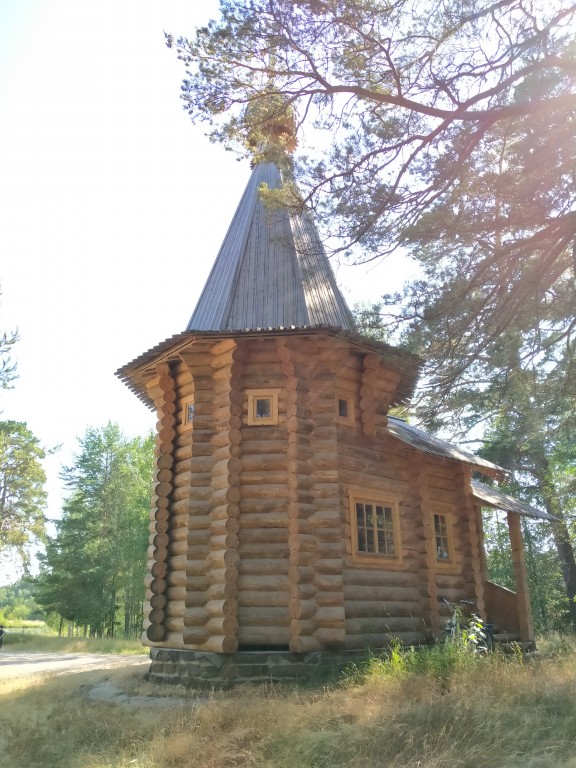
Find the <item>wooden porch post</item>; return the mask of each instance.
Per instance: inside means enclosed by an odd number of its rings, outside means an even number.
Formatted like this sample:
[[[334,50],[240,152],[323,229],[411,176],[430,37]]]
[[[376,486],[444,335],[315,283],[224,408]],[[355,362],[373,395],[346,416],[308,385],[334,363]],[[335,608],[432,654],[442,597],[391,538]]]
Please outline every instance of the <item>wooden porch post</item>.
[[[521,642],[534,642],[534,637],[532,613],[529,594],[527,573],[524,555],[523,540],[520,517],[517,513],[508,512],[507,517],[516,584],[517,607],[520,637]]]

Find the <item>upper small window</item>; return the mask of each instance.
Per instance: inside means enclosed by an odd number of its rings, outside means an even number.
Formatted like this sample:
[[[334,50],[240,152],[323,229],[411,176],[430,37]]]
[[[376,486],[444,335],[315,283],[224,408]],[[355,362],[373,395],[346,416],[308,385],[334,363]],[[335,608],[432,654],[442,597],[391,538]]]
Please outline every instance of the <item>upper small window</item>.
[[[338,422],[353,426],[355,422],[354,397],[350,393],[346,392],[340,392],[336,394],[335,404],[336,406],[336,417]]]
[[[279,389],[263,389],[261,390],[247,390],[246,392],[248,399],[247,420],[247,424],[252,425],[271,425],[278,424],[278,403]]]
[[[184,429],[188,429],[192,428],[195,408],[194,398],[189,398],[184,401],[183,405],[182,416],[182,426]]]

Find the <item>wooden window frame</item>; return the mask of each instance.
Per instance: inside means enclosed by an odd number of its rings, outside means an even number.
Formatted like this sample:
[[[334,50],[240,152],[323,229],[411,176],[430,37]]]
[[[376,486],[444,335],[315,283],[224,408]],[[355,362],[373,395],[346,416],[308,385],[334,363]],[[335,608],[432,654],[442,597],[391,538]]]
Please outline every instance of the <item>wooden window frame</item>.
[[[183,402],[181,415],[182,423],[182,430],[188,430],[192,429],[193,425],[193,420],[195,401],[194,396],[188,396]],[[192,412],[192,418],[189,417],[189,409],[191,405],[193,407]]]
[[[246,390],[247,402],[247,411],[246,424],[255,426],[276,425],[279,423],[279,410],[278,405],[280,389],[269,388],[267,389],[252,389]],[[270,417],[256,417],[257,400],[270,399]]]
[[[453,530],[454,526],[454,515],[452,507],[448,505],[434,504],[431,507],[431,518],[432,534],[434,538],[434,556],[437,569],[453,570],[456,566]],[[446,538],[448,558],[438,558],[438,551],[437,542],[436,519],[437,518],[444,518],[446,529]]]
[[[402,541],[400,528],[399,505],[399,498],[382,491],[357,487],[348,488],[350,525],[351,531],[351,545],[352,563],[359,566],[364,565],[389,569],[399,568],[403,566]],[[392,531],[394,539],[394,554],[363,552],[359,551],[358,546],[357,504],[377,504],[383,507],[392,509]]]
[[[355,414],[355,407],[354,396],[351,392],[339,390],[335,395],[335,409],[336,419],[338,423],[345,424],[349,426],[354,426],[356,421]],[[347,405],[347,409],[348,413],[346,417],[340,414],[340,401],[345,401]]]

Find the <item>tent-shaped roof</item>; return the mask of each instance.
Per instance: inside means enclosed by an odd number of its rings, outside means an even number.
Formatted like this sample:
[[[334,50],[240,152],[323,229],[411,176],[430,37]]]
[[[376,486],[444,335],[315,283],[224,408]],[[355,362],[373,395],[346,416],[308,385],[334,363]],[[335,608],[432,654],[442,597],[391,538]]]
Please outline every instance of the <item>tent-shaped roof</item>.
[[[327,326],[350,330],[355,327],[350,311],[338,288],[330,265],[313,222],[305,211],[294,212],[285,208],[264,206],[260,194],[262,184],[273,190],[282,185],[279,167],[270,161],[256,164],[203,291],[187,327],[187,331],[234,331],[265,328],[312,327]]]

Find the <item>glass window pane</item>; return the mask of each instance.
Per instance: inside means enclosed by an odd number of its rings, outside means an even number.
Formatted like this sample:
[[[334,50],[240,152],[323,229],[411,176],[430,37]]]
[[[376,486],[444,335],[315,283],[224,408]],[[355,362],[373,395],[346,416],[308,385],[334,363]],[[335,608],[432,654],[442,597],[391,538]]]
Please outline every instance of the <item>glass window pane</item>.
[[[396,551],[395,534],[395,526],[393,508],[376,503],[363,501],[359,502],[355,501],[357,540],[357,552],[387,556],[394,556]]]
[[[450,560],[448,525],[447,516],[435,513],[434,518],[435,544],[436,544],[436,556],[437,560]]]
[[[270,398],[256,398],[256,402],[255,415],[256,418],[271,418],[272,415],[271,410],[271,402]]]
[[[365,505],[366,519],[366,525],[371,527],[374,525],[373,514],[373,509],[372,505],[368,504]]]
[[[387,531],[386,536],[386,554],[392,555],[395,554],[395,548],[394,537],[392,531]]]
[[[349,413],[348,406],[348,401],[344,399],[338,399],[338,412],[340,417],[344,418],[348,418]]]
[[[376,552],[375,548],[374,531],[370,528],[366,528],[366,551],[371,552]]]

